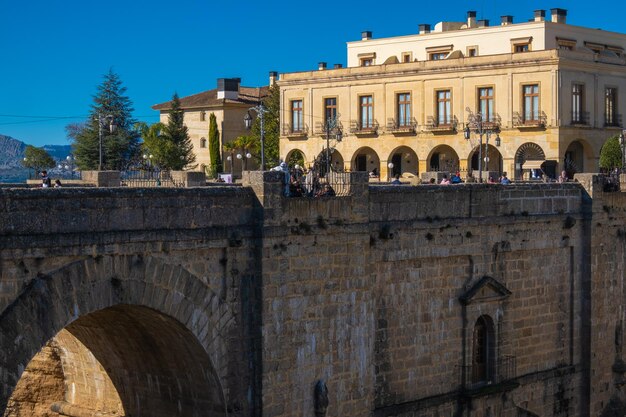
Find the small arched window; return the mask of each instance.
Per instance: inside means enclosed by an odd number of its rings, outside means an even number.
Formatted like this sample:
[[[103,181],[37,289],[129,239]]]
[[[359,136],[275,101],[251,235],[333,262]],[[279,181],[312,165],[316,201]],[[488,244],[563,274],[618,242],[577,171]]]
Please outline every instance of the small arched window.
[[[200,139],[200,147],[202,148],[206,148],[207,146],[207,142],[206,137],[205,139],[204,137]]]
[[[495,366],[495,334],[493,321],[487,314],[479,317],[475,325],[473,335],[472,364],[472,383],[485,382],[490,382],[494,380]]]
[[[200,121],[206,121],[206,113],[205,111],[201,111],[200,114]]]

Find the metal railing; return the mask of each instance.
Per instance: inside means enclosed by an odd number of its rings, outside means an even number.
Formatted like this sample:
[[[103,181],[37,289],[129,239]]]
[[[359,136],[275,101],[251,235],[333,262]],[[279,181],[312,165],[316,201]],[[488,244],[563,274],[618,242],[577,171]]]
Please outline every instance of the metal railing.
[[[589,125],[589,112],[576,111],[572,111],[571,114],[571,125],[582,125],[586,126]]]
[[[176,181],[173,178],[170,171],[155,169],[137,169],[135,170],[131,170],[121,171],[120,175],[121,179],[121,186],[148,188],[151,187],[183,187],[184,183]]]
[[[513,379],[517,376],[516,372],[516,357],[511,355],[502,355],[495,363],[485,364],[481,367],[475,365],[459,366],[459,374],[461,386],[467,389],[473,389],[488,385],[492,385]]]
[[[456,116],[451,115],[444,119],[440,119],[435,116],[428,116],[427,121],[425,128],[433,132],[442,131],[455,131],[458,124],[458,120]]]
[[[408,120],[396,120],[393,118],[388,118],[387,121],[386,130],[393,133],[415,133],[417,130],[417,122],[415,118],[411,118]]]
[[[620,114],[606,114],[605,112],[604,125],[606,127],[621,127],[622,125],[622,115]]]
[[[519,128],[544,128],[547,124],[547,115],[543,112],[538,113],[535,117],[526,119],[524,115],[519,112],[513,112],[513,126]]]
[[[363,125],[360,121],[356,120],[352,120],[350,123],[350,132],[356,135],[378,134],[379,123],[375,120],[372,120],[369,124]]]
[[[283,136],[292,137],[304,137],[308,135],[308,127],[305,123],[300,126],[294,126],[290,124],[283,124],[282,129]]]
[[[334,197],[338,197],[350,195],[351,187],[351,176],[350,172],[339,171],[333,168],[331,164],[326,165],[325,154],[320,154],[306,173],[302,168],[290,168],[290,175],[289,197],[319,198]],[[327,173],[327,166],[330,166],[330,171]]]

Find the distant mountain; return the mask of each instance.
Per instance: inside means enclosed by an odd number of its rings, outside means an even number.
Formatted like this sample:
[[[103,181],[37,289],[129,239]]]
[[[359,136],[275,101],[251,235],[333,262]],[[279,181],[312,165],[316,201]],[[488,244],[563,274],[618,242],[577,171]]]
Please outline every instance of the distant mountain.
[[[9,136],[0,134],[0,182],[24,182],[27,178],[30,171],[22,166],[24,154],[27,144]],[[71,151],[71,145],[45,145],[43,148],[57,161],[65,160]]]

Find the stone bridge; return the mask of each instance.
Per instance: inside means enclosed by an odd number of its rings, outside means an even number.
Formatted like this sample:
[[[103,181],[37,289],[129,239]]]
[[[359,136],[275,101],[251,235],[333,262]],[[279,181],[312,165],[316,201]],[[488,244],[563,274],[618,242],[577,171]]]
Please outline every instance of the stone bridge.
[[[245,187],[203,187],[177,189],[78,188],[74,189],[0,189],[0,412],[5,416],[288,416],[394,416],[467,415],[530,416],[603,415],[624,408],[623,322],[625,309],[626,195],[603,192],[599,176],[580,176],[581,184],[546,185],[368,186],[366,177],[353,172],[350,196],[324,199],[287,199],[282,197],[279,173],[249,173]],[[328,407],[323,390],[314,387],[327,386]]]

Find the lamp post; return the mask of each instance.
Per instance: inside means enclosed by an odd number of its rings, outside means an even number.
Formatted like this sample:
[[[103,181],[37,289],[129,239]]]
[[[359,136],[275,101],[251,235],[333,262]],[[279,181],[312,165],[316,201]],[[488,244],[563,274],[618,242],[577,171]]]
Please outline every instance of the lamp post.
[[[151,154],[143,154],[144,163],[147,164],[148,168],[151,169],[152,167],[152,161],[153,155]]]
[[[229,154],[227,157],[227,161],[229,161],[230,167],[230,174],[232,179],[233,173],[233,160],[232,151],[230,156]]]
[[[389,162],[387,166],[388,168],[388,182],[392,181],[391,180],[393,170],[394,166],[393,162]]]
[[[264,133],[265,135],[264,126],[264,116],[268,111],[261,102],[258,106],[252,107],[249,110],[255,111],[260,119],[261,146],[261,170],[264,171],[265,169],[264,140]],[[248,111],[244,117],[244,122],[247,129],[250,129],[252,126],[252,118]]]
[[[342,139],[342,132],[339,121],[340,114],[335,112],[335,115],[327,118],[325,123],[326,139],[326,153],[325,151],[326,159],[326,173],[330,173],[330,139],[331,133],[335,132],[335,138],[339,143]]]
[[[28,161],[29,161],[27,157],[23,157],[24,165],[27,165]],[[32,175],[31,174],[30,166],[28,166],[29,174],[28,179],[31,179]]]
[[[252,155],[248,152],[244,153],[246,154],[239,153],[236,155],[237,159],[241,160],[242,162],[242,172],[247,170],[247,160],[251,158]],[[245,156],[245,160],[244,158]]]
[[[622,173],[626,171],[626,129],[624,129],[619,137],[619,145],[622,151]]]
[[[65,168],[70,170],[70,178],[73,179],[74,175],[74,159],[71,154],[66,157],[67,164],[66,162]]]
[[[487,170],[488,168],[488,151],[489,141],[491,134],[496,133],[496,138],[495,140],[498,147],[501,141],[498,134],[499,130],[497,126],[491,123],[483,121],[483,117],[481,113],[474,114],[469,108],[465,109],[469,112],[468,121],[464,130],[464,138],[469,141],[472,131],[479,135],[479,161],[478,159],[479,167],[479,182],[482,182],[482,165],[483,159],[482,155],[483,135],[486,135],[487,155],[485,159]]]
[[[103,127],[105,127],[104,122],[108,121],[109,132],[112,133],[114,132],[117,126],[113,122],[114,119],[112,115],[108,115],[104,116],[100,113],[98,113],[97,118],[99,130],[98,129],[99,135],[99,160],[98,171],[102,171],[103,157]]]

